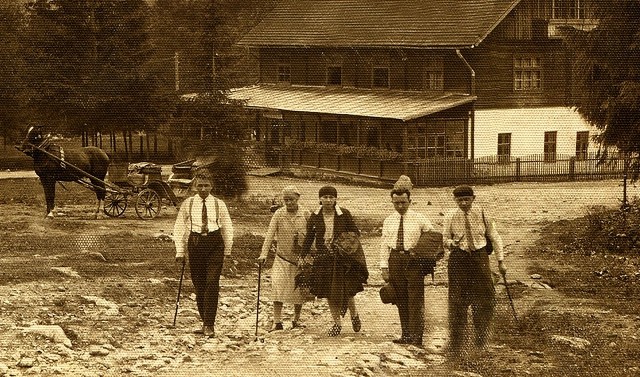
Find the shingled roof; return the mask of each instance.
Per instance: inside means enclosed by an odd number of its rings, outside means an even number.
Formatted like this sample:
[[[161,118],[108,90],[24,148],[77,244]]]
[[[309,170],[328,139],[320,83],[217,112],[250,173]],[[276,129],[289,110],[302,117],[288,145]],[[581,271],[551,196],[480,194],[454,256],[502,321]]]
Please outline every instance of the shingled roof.
[[[260,109],[269,109],[299,112],[335,114],[390,119],[408,121],[466,104],[474,102],[477,97],[459,93],[428,94],[423,92],[407,92],[382,90],[378,91],[365,89],[329,87],[293,86],[280,86],[268,84],[232,90],[228,97],[232,99],[245,101],[245,107]]]
[[[238,43],[250,46],[312,46],[335,47],[387,47],[391,46],[456,48],[477,46],[509,13],[522,0],[284,0]]]

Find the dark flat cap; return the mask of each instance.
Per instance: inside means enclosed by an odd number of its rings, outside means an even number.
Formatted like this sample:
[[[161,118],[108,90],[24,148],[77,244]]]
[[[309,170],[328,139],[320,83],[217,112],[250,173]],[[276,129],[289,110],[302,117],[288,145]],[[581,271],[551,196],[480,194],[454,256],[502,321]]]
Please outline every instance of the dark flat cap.
[[[474,194],[473,190],[470,186],[464,185],[455,188],[453,192],[454,197],[474,196]]]

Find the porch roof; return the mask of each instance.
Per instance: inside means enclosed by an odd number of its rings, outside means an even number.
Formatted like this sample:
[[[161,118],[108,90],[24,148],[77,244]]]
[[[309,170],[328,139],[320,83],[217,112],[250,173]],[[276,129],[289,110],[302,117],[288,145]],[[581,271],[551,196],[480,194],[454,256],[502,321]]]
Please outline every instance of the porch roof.
[[[245,106],[250,108],[315,113],[346,115],[377,118],[395,119],[403,121],[407,121],[436,113],[475,101],[477,97],[466,94],[456,93],[446,93],[432,94],[421,92],[358,89],[352,88],[330,87],[294,86],[259,85],[231,90],[229,97],[232,99],[245,101]]]

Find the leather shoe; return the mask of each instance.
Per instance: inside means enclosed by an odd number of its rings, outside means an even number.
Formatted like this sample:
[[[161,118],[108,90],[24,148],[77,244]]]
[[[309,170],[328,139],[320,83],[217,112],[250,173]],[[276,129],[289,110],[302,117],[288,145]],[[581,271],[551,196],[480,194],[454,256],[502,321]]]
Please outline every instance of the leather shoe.
[[[214,327],[212,326],[204,326],[203,328],[203,332],[204,336],[209,338],[213,338],[215,335]]]
[[[408,344],[411,342],[409,338],[404,336],[401,337],[397,339],[393,339],[392,342],[396,344]]]

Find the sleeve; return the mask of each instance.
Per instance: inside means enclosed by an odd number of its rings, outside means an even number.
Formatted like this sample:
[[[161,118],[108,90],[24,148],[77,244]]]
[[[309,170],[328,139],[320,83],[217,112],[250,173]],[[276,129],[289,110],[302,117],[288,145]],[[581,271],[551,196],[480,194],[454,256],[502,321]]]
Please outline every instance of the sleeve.
[[[379,264],[380,268],[388,268],[388,262],[390,254],[389,242],[388,242],[391,236],[389,229],[389,218],[384,220],[382,231],[382,236],[380,245],[379,256]]]
[[[219,208],[220,212],[219,217],[222,236],[224,243],[224,254],[228,256],[231,252],[233,244],[233,227],[231,219],[226,205],[222,200],[216,199],[219,203]]]
[[[433,230],[435,230],[431,222],[425,215],[421,214],[420,215],[420,222],[421,232],[435,231]]]
[[[260,256],[265,258],[267,257],[277,229],[277,228],[279,214],[278,210],[272,217],[270,221],[269,227],[265,236]]]
[[[315,238],[316,234],[315,224],[316,216],[315,214],[311,214],[307,222],[306,232],[304,242],[302,246],[302,255],[306,255],[310,252],[311,246]]]
[[[452,238],[452,234],[451,225],[454,212],[450,211],[446,216],[445,218],[443,230],[443,245],[445,249],[450,249],[452,248],[454,244],[454,240]]]
[[[345,217],[346,223],[346,231],[349,232],[354,232],[359,236],[360,236],[360,232],[351,213],[347,209],[341,208]]]
[[[176,257],[184,257],[185,253],[185,250],[188,238],[189,228],[188,220],[190,204],[192,198],[189,198],[183,202],[180,208],[174,225],[173,234],[173,239],[176,249]]]
[[[496,257],[498,261],[502,261],[504,258],[504,246],[502,238],[498,232],[496,227],[495,222],[491,217],[487,217],[485,213],[485,215],[487,230],[486,232],[491,242],[492,242]]]

